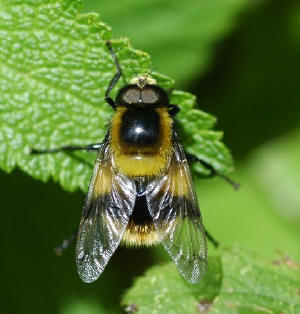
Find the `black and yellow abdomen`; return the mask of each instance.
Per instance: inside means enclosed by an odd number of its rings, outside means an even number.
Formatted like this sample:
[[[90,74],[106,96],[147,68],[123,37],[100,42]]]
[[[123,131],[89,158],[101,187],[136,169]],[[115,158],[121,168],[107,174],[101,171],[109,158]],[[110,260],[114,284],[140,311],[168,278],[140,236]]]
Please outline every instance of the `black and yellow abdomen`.
[[[113,153],[115,165],[120,172],[130,177],[147,176],[154,176],[158,175],[164,170],[167,165],[172,148],[171,144],[172,128],[172,120],[166,108],[148,108],[133,106],[128,108],[119,106],[112,119],[110,132],[111,146]]]

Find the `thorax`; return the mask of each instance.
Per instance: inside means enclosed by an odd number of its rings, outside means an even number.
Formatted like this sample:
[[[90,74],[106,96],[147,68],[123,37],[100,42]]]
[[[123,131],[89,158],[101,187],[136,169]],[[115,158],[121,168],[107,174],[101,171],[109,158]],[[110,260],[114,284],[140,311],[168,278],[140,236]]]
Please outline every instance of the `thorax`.
[[[111,148],[113,153],[115,166],[123,173],[128,176],[134,177],[141,176],[155,176],[162,172],[166,166],[171,152],[172,120],[166,108],[136,108],[118,107],[112,119],[110,131]]]

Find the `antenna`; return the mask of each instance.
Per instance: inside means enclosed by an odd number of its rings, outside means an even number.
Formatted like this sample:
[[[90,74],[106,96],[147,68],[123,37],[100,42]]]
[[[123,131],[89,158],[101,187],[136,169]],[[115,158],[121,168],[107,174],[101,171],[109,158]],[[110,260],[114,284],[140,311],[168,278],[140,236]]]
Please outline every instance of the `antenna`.
[[[157,67],[153,67],[152,70],[149,71],[146,75],[145,79],[147,79],[150,74],[155,70],[157,70]]]

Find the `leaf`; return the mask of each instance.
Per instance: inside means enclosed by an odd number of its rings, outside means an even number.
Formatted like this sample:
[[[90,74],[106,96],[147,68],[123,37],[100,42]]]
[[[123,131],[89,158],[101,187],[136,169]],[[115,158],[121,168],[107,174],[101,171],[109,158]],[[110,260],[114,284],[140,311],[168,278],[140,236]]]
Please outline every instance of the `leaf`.
[[[212,313],[299,313],[300,309],[300,264],[295,263],[288,257],[280,257],[271,261],[266,260],[254,252],[236,246],[230,249],[224,251],[222,258],[223,274],[223,278],[222,287],[219,295],[215,300]]]
[[[196,98],[192,94],[175,90],[172,94],[171,103],[180,104],[181,110],[178,115],[178,119],[180,123],[179,127],[182,134],[181,137],[186,151],[192,154],[214,166],[214,168],[223,173],[228,173],[233,171],[233,161],[229,150],[221,141],[223,134],[222,132],[211,131],[216,122],[216,118],[204,112],[194,108],[196,103]],[[207,173],[207,170],[198,163],[193,165],[194,170],[199,173]]]
[[[140,313],[197,313],[201,312],[218,313],[290,313],[298,313],[300,309],[300,266],[287,257],[270,261],[266,260],[257,254],[242,248],[236,246],[221,250],[222,258],[210,257],[207,274],[201,282],[195,285],[187,284],[179,275],[174,265],[168,264],[152,267],[144,276],[137,279],[132,288],[127,291],[122,300],[123,306],[133,304],[137,307]]]
[[[153,267],[146,272],[144,276],[137,279],[132,287],[127,291],[122,300],[122,304],[124,308],[135,304],[139,313],[196,313],[199,306],[209,307],[214,298],[218,295],[221,283],[221,264],[219,258],[213,256],[209,261],[207,274],[199,284],[195,285],[186,283],[179,274],[174,264],[170,263]]]
[[[238,0],[188,0],[184,1],[170,0],[156,0],[146,1],[124,0],[117,5],[112,1],[85,0],[85,10],[95,10],[101,12],[105,21],[114,26],[114,33],[118,36],[129,36],[136,47],[141,47],[150,53],[155,66],[174,77],[179,85],[187,84],[193,78],[202,76],[208,69],[214,58],[217,43],[221,41],[239,24],[245,20],[245,15],[259,6],[263,5],[268,1]]]
[[[83,14],[78,13],[82,2],[76,0],[30,1],[16,1],[0,0],[0,25],[0,167],[6,171],[11,171],[17,166],[33,177],[45,181],[51,177],[66,189],[73,190],[77,188],[86,189],[95,157],[92,153],[80,152],[51,154],[40,156],[27,155],[31,147],[39,149],[54,148],[66,145],[81,145],[101,142],[112,111],[104,101],[105,91],[116,70],[105,43],[111,36],[111,29],[99,20],[99,16],[93,13]],[[187,150],[196,152],[201,157],[215,165],[218,170],[225,173],[232,170],[232,160],[228,151],[221,142],[221,133],[210,130],[215,122],[213,117],[193,108],[195,100],[192,95],[178,91],[174,91],[171,99],[182,107],[182,111],[179,117],[188,123],[183,128],[182,140],[187,143]],[[118,87],[126,83],[134,74],[132,69],[140,73],[146,72],[152,69],[150,58],[146,53],[133,49],[126,38],[111,41],[124,71],[124,79],[119,81]],[[159,84],[166,89],[173,87],[174,83],[171,79],[158,73],[153,73]],[[205,171],[198,167],[199,172]],[[115,95],[118,88],[112,93]]]

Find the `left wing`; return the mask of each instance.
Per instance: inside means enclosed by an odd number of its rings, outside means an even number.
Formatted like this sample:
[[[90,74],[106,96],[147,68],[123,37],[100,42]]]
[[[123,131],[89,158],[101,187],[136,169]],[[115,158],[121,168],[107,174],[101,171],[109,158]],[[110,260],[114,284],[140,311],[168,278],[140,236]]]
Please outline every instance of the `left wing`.
[[[83,210],[83,213],[79,228],[76,251],[76,258],[78,273],[81,278],[84,282],[93,282],[98,278],[122,239],[124,233],[134,206],[136,195],[136,189],[133,181],[119,173],[115,171],[112,162],[112,156],[109,148],[108,141],[102,145],[99,155],[95,163],[93,174],[90,183]]]
[[[203,225],[196,194],[193,187],[191,175],[183,149],[179,142],[176,134],[174,134],[173,145],[173,151],[170,163],[163,175],[150,181],[147,187],[146,195],[148,208],[150,213],[153,218],[154,224],[162,243],[176,264],[180,273],[189,282],[196,283],[206,271],[207,265],[207,244]]]

